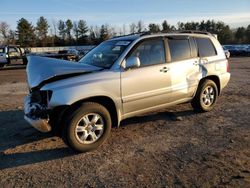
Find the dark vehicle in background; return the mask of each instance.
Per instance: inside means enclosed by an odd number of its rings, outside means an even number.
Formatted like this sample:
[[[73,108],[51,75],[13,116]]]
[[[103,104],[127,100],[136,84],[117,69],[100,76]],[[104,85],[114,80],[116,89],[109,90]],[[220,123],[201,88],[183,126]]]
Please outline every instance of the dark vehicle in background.
[[[54,53],[48,52],[49,53],[35,54],[39,56],[52,58],[61,59],[71,61],[78,61],[80,58],[81,57],[79,51],[73,48],[71,49],[64,50],[60,50],[57,52],[52,52]]]
[[[224,50],[228,50],[229,51],[231,56],[250,56],[250,45],[225,45],[223,46]]]
[[[15,45],[2,45],[4,46],[0,46],[0,67],[6,66],[9,65],[26,65],[27,63],[27,59],[25,54],[19,46]]]

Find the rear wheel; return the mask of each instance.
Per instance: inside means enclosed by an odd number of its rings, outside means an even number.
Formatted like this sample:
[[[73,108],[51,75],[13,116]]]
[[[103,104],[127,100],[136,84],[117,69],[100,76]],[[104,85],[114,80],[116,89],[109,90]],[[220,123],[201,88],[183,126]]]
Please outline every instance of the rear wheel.
[[[95,149],[101,145],[106,140],[110,133],[111,129],[111,120],[110,115],[107,109],[103,106],[97,103],[85,102],[81,107],[74,111],[72,115],[70,116],[66,122],[66,125],[63,131],[63,135],[65,143],[68,145],[74,150],[80,152],[84,152],[89,151]]]
[[[213,108],[217,100],[218,94],[218,89],[216,84],[211,80],[204,80],[199,86],[195,96],[191,103],[191,104],[195,111],[204,112],[211,111]]]

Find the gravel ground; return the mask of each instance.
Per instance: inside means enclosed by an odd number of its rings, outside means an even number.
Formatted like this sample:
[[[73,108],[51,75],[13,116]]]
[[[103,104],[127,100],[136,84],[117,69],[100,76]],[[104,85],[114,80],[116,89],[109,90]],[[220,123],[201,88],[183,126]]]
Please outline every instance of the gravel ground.
[[[250,187],[250,81],[250,58],[231,58],[231,65],[232,79],[220,97],[215,109],[208,113],[194,113],[189,104],[180,105],[123,121],[120,128],[113,128],[111,135],[107,142],[95,151],[81,154],[76,154],[66,147],[60,138],[38,132],[29,126],[23,119],[23,111],[22,101],[27,92],[25,69],[13,70],[0,70],[0,187],[112,187]]]

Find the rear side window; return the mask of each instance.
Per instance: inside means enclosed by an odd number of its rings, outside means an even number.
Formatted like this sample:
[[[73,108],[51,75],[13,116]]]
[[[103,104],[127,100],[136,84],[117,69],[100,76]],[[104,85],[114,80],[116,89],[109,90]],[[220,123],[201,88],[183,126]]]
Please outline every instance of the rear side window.
[[[209,38],[196,38],[196,42],[198,47],[199,55],[201,57],[208,57],[217,55],[216,51],[214,46]]]
[[[171,57],[171,61],[178,61],[188,59],[192,58],[191,57],[191,53],[189,41],[188,39],[168,39],[168,41]]]

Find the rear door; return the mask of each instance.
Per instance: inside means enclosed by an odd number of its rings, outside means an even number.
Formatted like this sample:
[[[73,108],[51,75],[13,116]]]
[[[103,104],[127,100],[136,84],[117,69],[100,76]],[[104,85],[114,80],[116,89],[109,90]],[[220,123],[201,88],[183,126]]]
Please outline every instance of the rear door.
[[[169,68],[169,72],[171,76],[171,84],[172,96],[171,100],[174,101],[180,100],[187,99],[193,96],[196,88],[198,84],[200,75],[199,62],[198,54],[194,39],[188,36],[178,36],[174,37],[168,37],[168,46],[171,60],[168,66]]]
[[[197,37],[195,39],[197,44],[199,56],[200,58],[200,63],[204,65],[205,65],[212,62],[216,60],[218,60],[217,53],[215,47],[212,42],[209,38]]]
[[[143,111],[152,107],[155,107],[168,102],[171,94],[170,79],[170,74],[168,74],[165,51],[164,40],[163,38],[156,38],[152,39],[148,39],[141,42],[135,46],[127,57],[138,57],[141,63],[140,67],[128,70],[121,71],[121,86],[122,98],[124,114],[127,114],[135,112]]]
[[[221,70],[221,67],[225,66],[227,61],[223,51],[223,56],[220,58],[218,58],[218,53],[215,47],[210,38],[204,37],[196,37],[195,39],[197,44],[199,57],[200,57],[199,64],[200,62],[200,66],[202,73],[202,77],[204,77],[212,74],[216,74],[216,72],[219,74]]]

